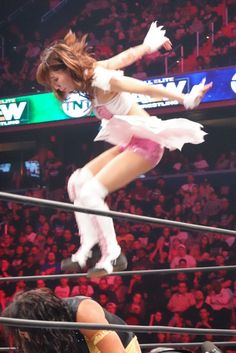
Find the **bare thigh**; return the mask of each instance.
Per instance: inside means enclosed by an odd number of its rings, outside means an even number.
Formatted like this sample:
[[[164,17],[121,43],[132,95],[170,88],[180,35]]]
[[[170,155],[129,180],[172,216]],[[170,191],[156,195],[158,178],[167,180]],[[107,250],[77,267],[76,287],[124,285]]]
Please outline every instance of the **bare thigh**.
[[[118,155],[122,152],[120,152],[120,147],[118,146],[116,146],[109,149],[98,156],[86,164],[86,167],[89,168],[93,175],[95,175],[108,163]]]
[[[109,192],[112,192],[126,185],[140,175],[147,172],[153,168],[153,164],[150,160],[146,159],[141,155],[130,150],[125,150],[112,159],[98,172],[96,176],[99,181],[106,187]]]

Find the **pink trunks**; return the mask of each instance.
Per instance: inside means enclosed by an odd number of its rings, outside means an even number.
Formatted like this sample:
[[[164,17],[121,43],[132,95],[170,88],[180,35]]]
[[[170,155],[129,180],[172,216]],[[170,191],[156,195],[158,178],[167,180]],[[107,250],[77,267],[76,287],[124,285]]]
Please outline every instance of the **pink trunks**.
[[[141,155],[146,159],[149,159],[152,163],[154,168],[158,163],[159,163],[163,155],[164,151],[164,147],[163,147],[159,144],[149,139],[133,136],[129,142],[128,144],[120,146],[120,150],[123,151],[127,149],[132,150],[132,151]]]

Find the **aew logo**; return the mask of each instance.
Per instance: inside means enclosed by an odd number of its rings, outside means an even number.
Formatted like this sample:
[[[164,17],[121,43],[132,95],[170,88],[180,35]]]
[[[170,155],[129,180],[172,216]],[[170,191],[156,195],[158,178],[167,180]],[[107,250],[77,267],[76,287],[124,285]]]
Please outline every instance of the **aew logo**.
[[[83,94],[79,93],[71,93],[65,102],[62,104],[62,108],[65,114],[72,118],[78,118],[86,116],[90,111],[91,107],[91,103]]]
[[[26,106],[27,102],[21,102],[17,103],[14,99],[7,99],[3,101],[0,101],[0,126],[18,125],[19,124]]]
[[[186,78],[181,78],[167,77],[165,78],[161,78],[145,80],[148,84],[154,85],[158,86],[162,88],[166,88],[169,91],[176,91],[180,93],[183,93],[186,88],[189,87],[189,80]],[[158,102],[156,98],[152,98],[148,96],[143,95],[135,94],[136,101],[144,108],[152,108],[170,106],[179,104],[177,100],[169,100],[165,99]]]

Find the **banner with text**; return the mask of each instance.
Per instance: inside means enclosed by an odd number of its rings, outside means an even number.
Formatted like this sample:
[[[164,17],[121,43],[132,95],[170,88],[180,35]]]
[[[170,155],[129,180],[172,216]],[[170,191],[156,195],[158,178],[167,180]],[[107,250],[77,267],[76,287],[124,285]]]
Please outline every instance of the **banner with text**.
[[[94,120],[94,115],[91,109],[91,102],[87,99],[85,95],[78,93],[74,93],[63,103],[58,102],[52,93],[41,93],[39,94],[0,99],[0,127],[11,126],[19,126],[29,124],[35,124],[53,122],[76,119],[82,122]],[[198,72],[184,73],[172,76],[158,77],[149,78],[145,81],[149,84],[165,87],[170,90],[177,90],[182,93],[186,93],[190,91],[193,86],[201,82],[203,78],[206,78],[206,83],[213,81],[213,88],[204,96],[203,103],[218,102],[236,99],[236,67],[215,69]],[[178,105],[178,101],[171,101],[167,100],[157,101],[153,98],[143,95],[133,94],[135,100],[144,108],[149,108],[168,107]]]

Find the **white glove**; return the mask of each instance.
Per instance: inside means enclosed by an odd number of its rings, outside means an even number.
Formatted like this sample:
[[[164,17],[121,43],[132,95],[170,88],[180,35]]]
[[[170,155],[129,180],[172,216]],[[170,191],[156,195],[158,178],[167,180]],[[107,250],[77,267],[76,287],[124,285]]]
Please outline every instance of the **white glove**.
[[[202,93],[201,91],[205,85],[206,79],[205,77],[198,85],[194,85],[191,90],[190,93],[186,94],[185,94],[183,102],[185,109],[193,109],[199,105],[201,101],[202,97]]]
[[[144,39],[143,44],[147,45],[150,49],[150,53],[152,53],[156,51],[161,48],[164,43],[169,40],[167,37],[165,37],[166,30],[162,30],[163,26],[161,26],[157,27],[156,22],[152,22],[151,26],[150,26],[149,30]]]

